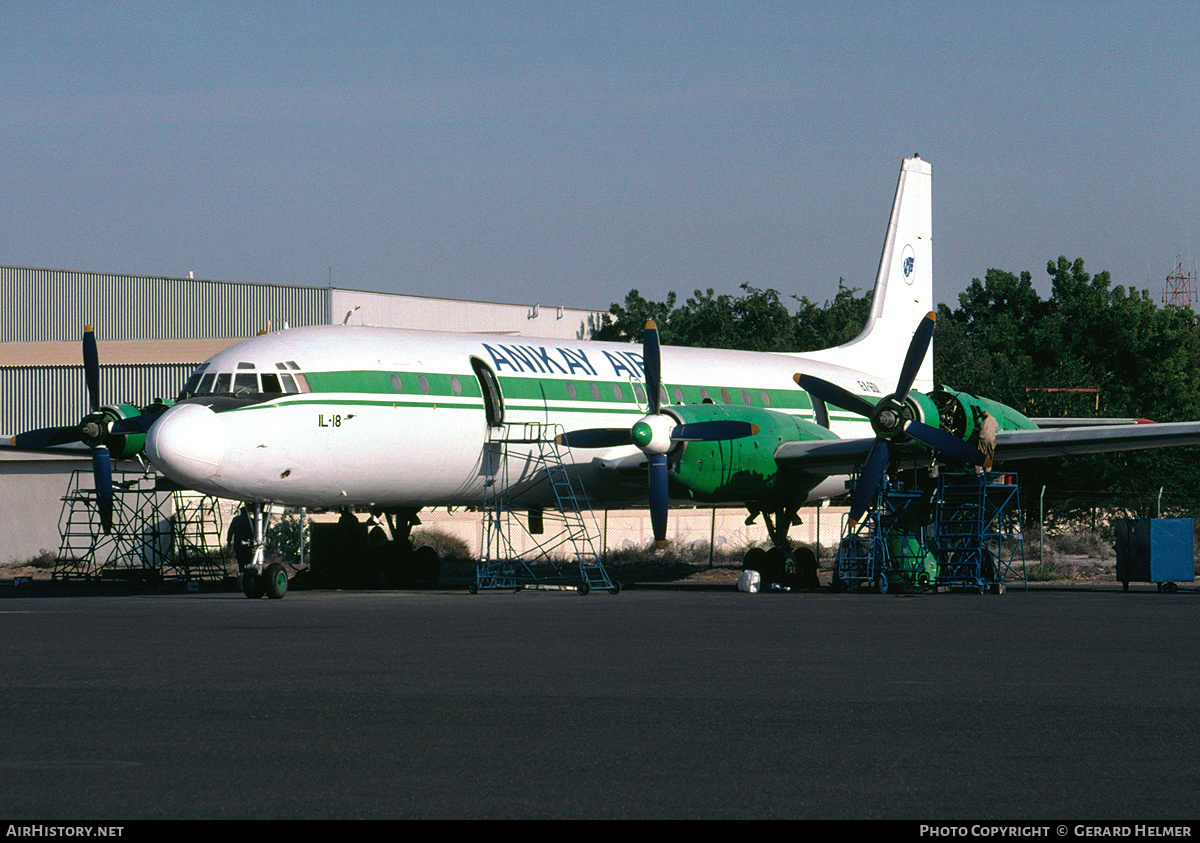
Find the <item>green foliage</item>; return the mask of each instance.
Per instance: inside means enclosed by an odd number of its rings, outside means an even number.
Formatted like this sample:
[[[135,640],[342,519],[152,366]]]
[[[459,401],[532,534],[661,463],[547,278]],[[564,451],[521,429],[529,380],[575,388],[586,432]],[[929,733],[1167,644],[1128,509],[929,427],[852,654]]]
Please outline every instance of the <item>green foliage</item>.
[[[839,291],[832,301],[827,300],[823,306],[819,306],[805,298],[799,298],[799,310],[795,317],[797,322],[796,351],[812,351],[844,344],[857,337],[866,324],[870,311],[872,297],[870,292],[860,296],[858,288],[845,287],[844,280],[839,279]]]
[[[1004,402],[1033,417],[1151,418],[1162,422],[1200,419],[1200,322],[1191,308],[1158,307],[1147,291],[1114,286],[1108,272],[1090,276],[1082,259],[1059,258],[1046,264],[1053,292],[1048,300],[1040,298],[1027,271],[1019,276],[993,268],[961,293],[956,311],[941,305],[934,343],[935,376],[942,383]],[[1193,497],[1197,491],[1191,468],[1197,457],[1196,448],[1173,448],[1063,458],[1020,466],[1024,486],[1121,491],[1129,497],[1129,514],[1140,514],[1140,502],[1164,486],[1169,497]]]
[[[854,338],[863,329],[870,307],[870,296],[858,297],[858,290],[841,286],[835,299],[821,307],[804,298],[799,299],[799,311],[793,315],[775,290],[762,290],[745,283],[741,285],[744,296],[716,295],[713,290],[697,291],[678,308],[675,292],[669,293],[665,302],[650,302],[633,289],[622,304],[613,304],[594,339],[640,343],[646,322],[652,319],[658,327],[661,341],[667,345],[738,349],[758,351],[807,351],[839,344]]]
[[[267,556],[294,565],[301,561],[302,540],[306,547],[311,533],[305,529],[305,521],[312,521],[301,514],[288,512],[271,521],[267,528],[265,552]]]

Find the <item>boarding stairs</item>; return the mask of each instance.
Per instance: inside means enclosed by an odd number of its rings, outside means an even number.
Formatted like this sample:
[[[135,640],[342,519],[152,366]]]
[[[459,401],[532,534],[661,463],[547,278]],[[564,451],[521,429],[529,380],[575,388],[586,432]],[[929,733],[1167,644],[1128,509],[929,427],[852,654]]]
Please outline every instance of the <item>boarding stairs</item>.
[[[472,590],[541,587],[575,588],[584,594],[597,587],[617,593],[619,586],[611,580],[602,562],[595,517],[580,480],[565,461],[557,438],[563,431],[561,425],[532,422],[491,425],[484,453],[485,502],[480,558]],[[552,508],[532,509],[520,502],[529,499],[554,500]]]

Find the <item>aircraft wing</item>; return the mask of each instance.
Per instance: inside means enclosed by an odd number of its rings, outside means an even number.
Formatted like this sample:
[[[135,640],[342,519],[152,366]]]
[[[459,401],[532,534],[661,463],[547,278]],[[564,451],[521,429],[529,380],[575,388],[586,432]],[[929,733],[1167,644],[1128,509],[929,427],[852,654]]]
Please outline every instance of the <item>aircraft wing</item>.
[[[849,474],[862,466],[875,442],[875,438],[856,438],[852,439],[828,439],[784,442],[775,449],[775,461],[780,468],[796,470],[811,474],[828,476]]]
[[[1179,422],[1175,423],[1122,423],[1098,426],[1067,426],[1050,429],[1000,431],[997,435],[994,457],[995,463],[1079,454],[1113,452],[1200,444],[1200,422]],[[775,451],[775,460],[780,467],[812,474],[849,474],[863,465],[875,441],[873,438],[797,441],[781,443]]]
[[[1067,455],[1112,452],[1200,444],[1200,421],[1169,423],[1124,424],[1092,427],[1085,426],[1051,429],[1003,431],[996,435],[995,461],[1020,460]]]

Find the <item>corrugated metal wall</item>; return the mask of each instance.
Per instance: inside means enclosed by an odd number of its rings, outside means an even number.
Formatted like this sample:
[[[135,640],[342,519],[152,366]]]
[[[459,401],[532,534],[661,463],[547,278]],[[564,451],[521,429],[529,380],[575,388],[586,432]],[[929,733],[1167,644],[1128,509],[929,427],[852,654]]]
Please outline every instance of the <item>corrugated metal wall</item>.
[[[87,414],[89,408],[82,366],[49,366],[45,367],[0,367],[0,425],[0,434],[9,435],[44,427],[76,424]],[[192,364],[153,364],[100,366],[100,396],[103,403],[135,403],[142,407],[156,398],[173,399],[200,360]]]
[[[329,288],[119,275],[0,266],[0,300],[6,303],[0,311],[0,342],[78,341],[83,324],[93,324],[98,340],[175,339],[241,337],[251,336],[268,327],[326,324],[329,320]]]

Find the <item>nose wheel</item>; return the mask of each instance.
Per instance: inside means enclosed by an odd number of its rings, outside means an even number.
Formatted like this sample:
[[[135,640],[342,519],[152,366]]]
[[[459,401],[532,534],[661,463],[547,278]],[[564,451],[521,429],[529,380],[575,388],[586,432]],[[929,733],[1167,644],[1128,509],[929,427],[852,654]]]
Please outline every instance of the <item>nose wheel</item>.
[[[246,504],[243,516],[248,516],[253,532],[253,553],[251,561],[245,565],[241,575],[241,585],[243,593],[251,599],[259,599],[265,595],[271,599],[281,599],[286,595],[288,588],[288,580],[287,571],[281,563],[274,562],[264,566],[265,535],[268,516],[261,503]]]

